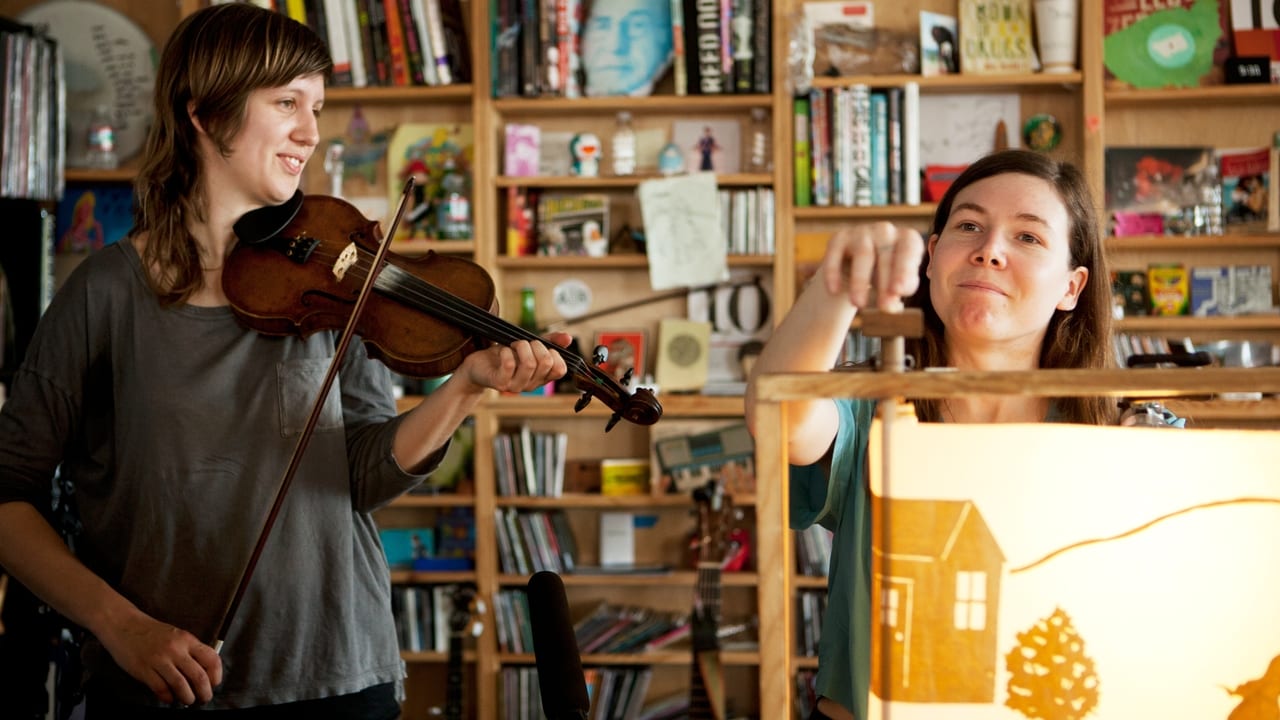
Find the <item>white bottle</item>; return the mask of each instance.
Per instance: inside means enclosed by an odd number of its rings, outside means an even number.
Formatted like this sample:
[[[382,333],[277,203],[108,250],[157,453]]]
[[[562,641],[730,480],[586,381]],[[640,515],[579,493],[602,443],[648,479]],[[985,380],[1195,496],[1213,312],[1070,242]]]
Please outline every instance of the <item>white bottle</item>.
[[[115,147],[115,139],[114,124],[108,107],[104,105],[98,105],[87,129],[85,163],[86,167],[98,169],[114,169],[118,167],[119,161]]]
[[[611,149],[611,156],[612,168],[614,175],[623,176],[633,175],[636,170],[636,135],[632,124],[630,111],[620,111],[617,115],[617,126],[612,138]]]
[[[745,171],[755,173],[766,173],[772,171],[772,162],[770,142],[770,129],[768,116],[763,108],[754,108],[748,135]]]

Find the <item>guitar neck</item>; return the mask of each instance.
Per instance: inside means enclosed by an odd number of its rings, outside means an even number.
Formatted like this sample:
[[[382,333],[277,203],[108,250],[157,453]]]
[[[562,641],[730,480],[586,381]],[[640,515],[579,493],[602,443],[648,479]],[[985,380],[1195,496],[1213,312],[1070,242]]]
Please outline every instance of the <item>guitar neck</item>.
[[[718,563],[699,562],[694,611],[692,619],[693,660],[690,677],[690,720],[721,720],[724,716],[724,695],[723,676],[720,663],[718,633],[721,599],[721,571]]]
[[[718,624],[721,607],[721,571],[719,563],[700,561],[697,568],[696,593],[696,609],[701,609],[701,613],[695,613],[695,617],[702,616],[705,622],[709,622],[711,627],[718,630]],[[715,647],[719,648],[717,640]]]
[[[449,651],[447,669],[447,682],[445,716],[446,720],[462,720],[463,716],[463,673],[462,664],[463,642],[461,633],[451,633],[449,644]]]

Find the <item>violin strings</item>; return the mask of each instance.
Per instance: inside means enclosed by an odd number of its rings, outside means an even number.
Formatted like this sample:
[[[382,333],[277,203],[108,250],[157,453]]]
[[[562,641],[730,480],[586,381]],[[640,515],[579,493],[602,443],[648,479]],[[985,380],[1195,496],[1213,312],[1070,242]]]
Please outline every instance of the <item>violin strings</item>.
[[[507,323],[467,301],[457,297],[393,265],[387,264],[375,280],[375,287],[380,287],[413,301],[418,308],[430,314],[447,312],[466,320],[486,334],[489,339],[507,344],[518,339],[542,341],[541,337],[515,325]],[[553,342],[543,341],[545,346],[558,352],[579,375],[591,377],[590,368],[582,358]],[[361,273],[360,279],[366,278],[373,261],[362,253],[350,268]],[[318,247],[309,258],[334,262],[338,255],[325,252]],[[439,319],[449,321],[452,317],[446,316]]]

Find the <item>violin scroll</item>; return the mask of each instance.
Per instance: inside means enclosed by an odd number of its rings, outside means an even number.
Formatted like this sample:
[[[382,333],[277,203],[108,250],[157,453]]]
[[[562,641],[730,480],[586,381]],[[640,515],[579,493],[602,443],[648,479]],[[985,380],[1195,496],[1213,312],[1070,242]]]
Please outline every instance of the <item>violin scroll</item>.
[[[610,431],[622,418],[639,425],[653,425],[661,418],[663,409],[653,392],[647,388],[639,388],[630,393],[609,374],[598,368],[587,364],[579,358],[577,363],[569,361],[569,371],[582,395],[574,405],[575,413],[585,409],[593,397],[599,398],[607,407],[614,411],[606,425],[606,432]]]

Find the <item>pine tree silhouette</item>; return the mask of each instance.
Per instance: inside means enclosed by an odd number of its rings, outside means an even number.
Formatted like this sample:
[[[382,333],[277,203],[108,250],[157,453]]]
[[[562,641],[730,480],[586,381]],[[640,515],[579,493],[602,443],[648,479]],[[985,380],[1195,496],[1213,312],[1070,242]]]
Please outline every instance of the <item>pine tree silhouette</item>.
[[[1006,655],[1006,665],[1011,674],[1008,684],[1008,698],[1004,704],[1028,717],[1046,720],[1079,720],[1092,712],[1098,703],[1099,683],[1093,660],[1085,654],[1084,642],[1072,625],[1069,616],[1059,607],[1049,617],[1036,622],[1031,628],[1017,635],[1018,644]]]

